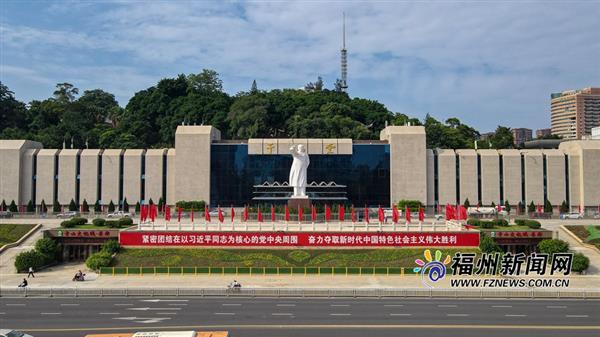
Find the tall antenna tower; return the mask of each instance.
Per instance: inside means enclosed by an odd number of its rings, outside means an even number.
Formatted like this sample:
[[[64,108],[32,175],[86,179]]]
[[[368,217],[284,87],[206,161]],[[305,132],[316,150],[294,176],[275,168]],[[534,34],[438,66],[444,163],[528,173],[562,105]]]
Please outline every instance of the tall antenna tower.
[[[347,92],[346,91],[348,87],[347,82],[347,52],[345,44],[346,39],[345,34],[345,11],[343,14],[343,42],[341,52],[341,87],[343,92]]]

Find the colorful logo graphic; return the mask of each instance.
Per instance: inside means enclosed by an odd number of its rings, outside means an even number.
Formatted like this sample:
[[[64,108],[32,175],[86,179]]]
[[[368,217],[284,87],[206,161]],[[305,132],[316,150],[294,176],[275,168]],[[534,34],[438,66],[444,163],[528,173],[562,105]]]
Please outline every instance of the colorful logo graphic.
[[[444,278],[446,274],[446,265],[451,262],[451,258],[448,254],[442,263],[441,260],[442,252],[436,249],[435,255],[435,259],[433,259],[430,250],[425,250],[424,255],[426,262],[420,259],[416,259],[415,262],[419,267],[412,268],[415,273],[420,273],[422,283],[431,289],[433,287],[432,283],[434,283]]]

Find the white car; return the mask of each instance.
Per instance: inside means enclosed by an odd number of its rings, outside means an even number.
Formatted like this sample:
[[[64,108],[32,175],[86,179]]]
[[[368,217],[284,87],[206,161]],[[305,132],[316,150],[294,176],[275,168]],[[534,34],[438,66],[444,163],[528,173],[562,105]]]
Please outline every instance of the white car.
[[[560,218],[563,219],[583,219],[583,214],[581,213],[575,212],[571,212],[573,213],[564,213],[560,215]]]
[[[0,329],[0,337],[34,337],[32,336],[19,331],[7,329]]]
[[[116,211],[112,213],[110,213],[106,216],[109,218],[115,218],[130,217],[130,213],[125,212],[121,211]]]
[[[78,213],[74,211],[67,211],[69,212],[60,213],[55,216],[58,218],[72,218],[76,216],[77,216]]]

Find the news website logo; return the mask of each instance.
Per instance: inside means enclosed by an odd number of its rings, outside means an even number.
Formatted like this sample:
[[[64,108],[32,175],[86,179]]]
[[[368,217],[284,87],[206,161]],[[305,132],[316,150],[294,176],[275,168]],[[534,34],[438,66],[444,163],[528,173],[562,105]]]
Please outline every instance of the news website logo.
[[[418,266],[413,268],[413,271],[420,274],[422,283],[429,288],[433,288],[433,284],[444,278],[446,274],[446,265],[450,263],[451,259],[450,255],[447,255],[443,262],[441,260],[443,253],[437,249],[435,253],[435,258],[432,258],[431,251],[427,249],[424,252],[425,262],[421,259],[416,259],[415,262]]]

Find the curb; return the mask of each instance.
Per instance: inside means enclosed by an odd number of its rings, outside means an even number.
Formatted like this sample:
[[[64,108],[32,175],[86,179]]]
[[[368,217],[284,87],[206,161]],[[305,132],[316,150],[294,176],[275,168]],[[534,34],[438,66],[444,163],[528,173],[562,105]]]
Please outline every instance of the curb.
[[[595,246],[584,242],[577,236],[565,227],[563,226],[565,225],[560,225],[560,228],[564,231],[572,238],[581,244],[582,246],[593,250],[599,254],[600,254],[600,249]]]
[[[7,250],[18,246],[32,235],[40,228],[42,227],[42,224],[38,224],[31,229],[31,230],[21,237],[18,241],[4,245],[5,246],[0,247],[0,254]]]

